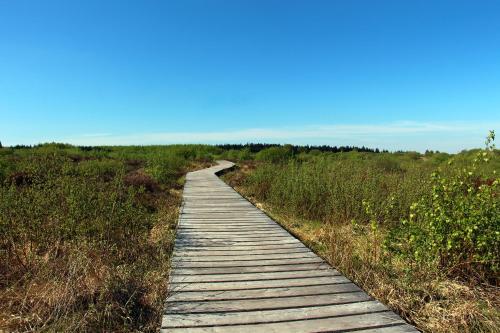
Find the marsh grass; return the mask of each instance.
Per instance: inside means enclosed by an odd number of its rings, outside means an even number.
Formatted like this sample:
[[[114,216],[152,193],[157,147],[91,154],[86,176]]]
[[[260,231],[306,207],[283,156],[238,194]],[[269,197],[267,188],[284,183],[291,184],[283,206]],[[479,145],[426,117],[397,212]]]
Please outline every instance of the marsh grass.
[[[484,157],[484,150],[464,152],[456,156],[438,153],[419,154],[391,153],[376,154],[355,152],[336,154],[324,153],[300,154],[287,159],[272,159],[242,164],[239,169],[224,175],[225,180],[342,272],[369,293],[389,306],[424,332],[498,332],[500,327],[500,293],[498,287],[498,274],[499,214],[498,189],[492,186],[500,161],[498,151],[491,149],[487,152],[489,163],[475,163],[475,159]],[[483,261],[472,270],[450,270],[458,261],[443,261],[441,256],[457,247],[448,245],[451,238],[459,245],[463,237],[455,236],[470,229],[478,232],[478,236],[470,234],[477,243],[465,242],[478,247],[468,247],[468,251]],[[415,252],[422,251],[429,246],[423,239],[432,240],[430,232],[443,243],[435,242],[436,250],[429,248],[427,257],[415,257]],[[433,216],[442,211],[440,222],[460,220],[460,224],[449,223],[441,229],[429,228],[437,223]],[[466,182],[465,191],[460,187],[450,189],[451,182]],[[436,196],[436,187],[449,189]],[[473,196],[468,197],[467,186],[472,188]],[[414,207],[419,202],[418,221]],[[456,255],[453,260],[468,259]],[[411,243],[418,237],[423,241]],[[481,238],[481,230],[488,236]],[[440,177],[430,175],[437,171]],[[408,229],[408,223],[412,223],[412,229]]]

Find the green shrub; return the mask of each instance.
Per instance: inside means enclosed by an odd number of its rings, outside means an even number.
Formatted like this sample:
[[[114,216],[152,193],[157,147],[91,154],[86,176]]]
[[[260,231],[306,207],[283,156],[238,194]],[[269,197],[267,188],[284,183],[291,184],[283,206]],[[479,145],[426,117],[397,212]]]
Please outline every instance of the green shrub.
[[[231,150],[224,151],[220,156],[220,158],[225,159],[232,161],[238,161],[239,159],[240,151],[235,149],[229,149]]]
[[[253,159],[254,157],[254,156],[251,152],[249,148],[245,148],[241,150],[240,151],[238,155],[238,160],[243,161],[248,161]]]
[[[179,171],[181,171],[186,165],[186,160],[181,156],[175,153],[159,153],[147,160],[147,166],[146,171],[150,174],[157,180],[161,183],[168,184],[173,184],[179,175]]]
[[[487,163],[494,155],[494,131],[488,137],[486,149],[479,151],[471,165],[467,168],[463,168],[448,176],[439,171],[433,173],[431,179],[432,186],[431,194],[412,204],[408,218],[404,219],[401,225],[390,233],[386,241],[386,245],[389,249],[418,263],[439,269],[445,269],[448,274],[473,277],[493,277],[499,269],[500,251],[500,180],[497,176],[485,179],[478,171],[478,164]]]
[[[257,153],[255,159],[259,161],[274,163],[282,163],[287,161],[293,157],[293,149],[289,144],[284,146],[267,148],[262,150]]]

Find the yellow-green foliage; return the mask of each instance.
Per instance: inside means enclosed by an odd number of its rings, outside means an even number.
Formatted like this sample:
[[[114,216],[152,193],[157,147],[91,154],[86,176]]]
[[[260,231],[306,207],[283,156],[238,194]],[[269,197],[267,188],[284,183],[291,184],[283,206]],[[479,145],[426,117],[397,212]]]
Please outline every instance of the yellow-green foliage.
[[[500,182],[495,169],[486,179],[480,165],[486,165],[496,158],[493,143],[494,137],[493,131],[488,138],[485,150],[479,150],[467,166],[463,166],[449,175],[445,175],[440,169],[432,174],[430,194],[412,204],[408,218],[403,219],[402,224],[393,230],[386,241],[388,248],[416,261],[441,269],[446,269],[448,274],[478,276],[484,278],[495,276],[499,269],[500,251]],[[453,160],[450,160],[448,168],[453,168]]]

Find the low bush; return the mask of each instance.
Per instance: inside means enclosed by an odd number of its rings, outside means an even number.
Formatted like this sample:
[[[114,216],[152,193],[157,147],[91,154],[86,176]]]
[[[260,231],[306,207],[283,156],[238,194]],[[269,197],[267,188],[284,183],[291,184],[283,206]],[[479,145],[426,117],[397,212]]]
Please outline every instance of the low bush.
[[[272,147],[264,149],[258,152],[255,157],[256,160],[261,161],[275,163],[282,163],[287,161],[293,157],[293,148],[289,144],[284,146]]]
[[[486,149],[477,152],[475,157],[468,167],[460,169],[448,177],[438,170],[432,174],[431,183],[431,194],[412,204],[408,218],[402,220],[402,224],[398,227],[391,230],[386,242],[391,250],[419,263],[427,265],[433,268],[443,270],[449,275],[467,278],[478,278],[483,281],[496,279],[500,266],[500,179],[496,177],[484,179],[478,172],[478,164],[487,163],[495,157],[492,143],[494,139],[493,131],[488,138]],[[453,161],[449,161],[452,168]]]

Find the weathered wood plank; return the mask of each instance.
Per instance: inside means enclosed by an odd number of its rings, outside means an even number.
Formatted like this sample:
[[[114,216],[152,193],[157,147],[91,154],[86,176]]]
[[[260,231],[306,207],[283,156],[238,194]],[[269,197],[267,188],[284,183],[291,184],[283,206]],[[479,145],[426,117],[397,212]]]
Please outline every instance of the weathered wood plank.
[[[300,242],[294,239],[269,240],[262,240],[260,243],[258,240],[254,241],[241,241],[227,240],[223,241],[219,240],[213,240],[207,239],[203,240],[197,240],[193,239],[189,240],[184,239],[180,239],[176,241],[176,245],[181,246],[187,246],[191,245],[196,246],[211,246],[215,247],[236,245],[234,246],[260,246],[273,245],[296,244],[300,244]]]
[[[313,270],[332,269],[327,263],[314,263],[312,264],[294,264],[259,266],[247,266],[225,267],[217,267],[195,268],[188,268],[176,267],[174,274],[189,274],[193,275],[216,274],[241,274],[259,272],[285,272],[306,271]]]
[[[333,276],[329,277],[319,277],[303,278],[287,279],[247,281],[219,282],[208,282],[186,283],[171,283],[170,285],[173,290],[192,291],[226,290],[240,290],[247,289],[270,288],[274,288],[284,286],[292,287],[295,286],[304,286],[319,285],[337,283],[351,283],[348,279],[342,276]]]
[[[202,250],[194,248],[191,250],[184,248],[181,250],[175,250],[175,257],[186,257],[197,256],[197,257],[201,255],[206,256],[219,256],[217,255],[226,256],[235,256],[240,255],[243,251],[235,251],[230,248],[227,250],[212,250],[208,249]],[[244,250],[247,255],[277,254],[296,253],[311,252],[307,249],[302,247],[298,247],[296,248],[287,248],[259,249],[255,249],[250,252],[248,250]]]
[[[272,254],[267,253],[265,254],[233,255],[229,256],[223,255],[212,255],[202,254],[198,256],[185,256],[181,257],[177,256],[172,259],[172,263],[183,262],[213,262],[232,261],[230,262],[239,261],[245,261],[270,260],[285,259],[308,258],[316,258],[316,255],[311,252],[300,252],[296,253],[292,253]]]
[[[171,293],[166,302],[184,301],[183,302],[193,301],[195,302],[207,300],[235,300],[252,299],[261,298],[259,299],[296,296],[302,296],[325,295],[349,292],[358,292],[362,289],[351,283],[347,284],[336,284],[313,286],[277,287],[279,288],[263,289],[235,290],[219,291],[179,291]]]
[[[317,257],[312,257],[310,258],[294,258],[290,259],[250,260],[241,260],[210,262],[201,262],[179,261],[174,261],[172,265],[174,268],[181,267],[199,268],[210,267],[234,267],[257,266],[286,265],[291,264],[324,263],[324,261]]]
[[[287,233],[282,230],[277,229],[269,230],[209,230],[183,229],[178,231],[178,236],[198,236],[217,237],[240,236],[250,237],[252,235],[258,238],[265,235],[272,236],[283,236],[290,237]]]
[[[258,308],[254,311],[238,312],[232,312],[207,313],[199,314],[195,313],[183,314],[174,314],[169,318],[171,322],[163,322],[164,325],[183,327],[181,326],[194,327],[201,325],[230,325],[260,323],[263,317],[270,321],[299,320],[304,318],[305,313],[308,319],[349,315],[374,312],[387,311],[386,307],[380,303],[375,301],[365,301],[356,303],[320,305],[308,307],[299,307],[295,308],[267,310]]]
[[[173,275],[171,278],[171,282],[176,283],[206,282],[240,281],[247,280],[270,280],[296,278],[304,278],[334,276],[341,275],[336,270],[330,269],[319,269],[312,271],[300,271],[266,272],[251,273],[247,272],[244,274],[236,273],[232,274],[190,275]]]
[[[306,332],[342,332],[348,330],[376,328],[404,325],[404,321],[391,311],[343,316],[335,316],[323,318],[273,322],[269,323],[262,320],[258,323],[251,325],[231,325],[209,326],[205,327],[201,326],[187,328],[190,333],[222,332],[245,333],[266,332],[274,333],[291,332],[297,333]],[[167,332],[182,332],[186,331],[186,327],[170,327]],[[415,330],[408,330],[405,332],[418,332]]]
[[[166,311],[173,313],[203,313],[226,312],[235,312],[242,311],[288,309],[299,308],[315,306],[365,302],[372,300],[365,292],[352,292],[350,293],[343,293],[328,295],[319,295],[291,297],[282,297],[263,299],[229,300],[217,301],[212,300],[195,302],[167,302]],[[383,310],[387,310],[384,305]]]

